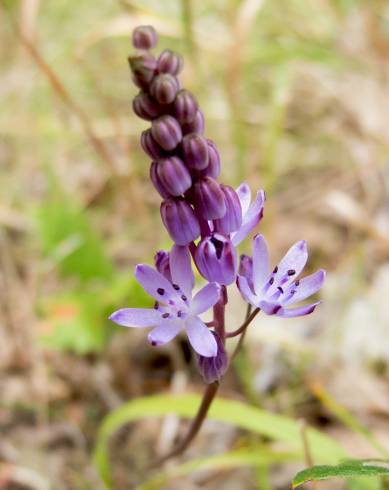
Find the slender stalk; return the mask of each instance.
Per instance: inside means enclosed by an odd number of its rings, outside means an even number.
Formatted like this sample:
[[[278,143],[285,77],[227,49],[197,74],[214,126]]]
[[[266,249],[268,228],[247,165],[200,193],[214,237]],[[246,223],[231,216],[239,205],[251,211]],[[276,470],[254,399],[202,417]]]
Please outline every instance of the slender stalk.
[[[236,356],[239,352],[243,344],[247,330],[247,328],[245,328],[242,333],[234,350],[231,356],[230,361],[231,362],[234,360]],[[250,317],[252,308],[251,304],[248,304],[247,307],[245,318],[245,323]]]
[[[261,308],[256,308],[239,328],[231,332],[227,332],[226,334],[226,338],[229,338],[234,337],[244,332],[249,325],[255,317],[259,312]]]
[[[198,433],[205,419],[212,402],[219,388],[219,381],[214,382],[214,383],[207,385],[201,404],[197,413],[191,424],[190,428],[186,436],[168,453],[155,461],[151,466],[155,467],[160,465],[166,461],[183,453],[188,447]]]

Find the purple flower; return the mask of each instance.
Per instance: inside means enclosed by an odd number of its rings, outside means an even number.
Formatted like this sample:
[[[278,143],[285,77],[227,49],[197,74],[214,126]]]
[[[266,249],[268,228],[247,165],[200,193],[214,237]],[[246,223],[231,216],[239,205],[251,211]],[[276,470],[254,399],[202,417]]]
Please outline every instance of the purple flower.
[[[284,257],[270,274],[269,269],[269,255],[267,245],[263,235],[257,235],[253,241],[253,256],[252,277],[248,278],[242,275],[238,275],[237,283],[243,298],[252,305],[259,308],[267,314],[285,317],[295,317],[310,314],[320,302],[294,308],[288,307],[307,298],[315,293],[322,287],[325,277],[325,270],[320,270],[302,279],[296,279],[306,264],[308,256],[306,241],[302,240],[296,243],[290,248]],[[253,286],[250,288],[250,279]]]
[[[199,317],[200,314],[205,312],[209,309],[220,299],[220,286],[215,283],[210,283],[205,286],[192,298],[192,292],[194,285],[194,276],[192,271],[190,255],[187,247],[174,245],[170,254],[170,268],[172,281],[170,281],[159,272],[148,265],[138,264],[135,270],[135,276],[146,292],[156,299],[155,309],[133,308],[124,308],[113,313],[109,319],[122,326],[139,328],[148,327],[154,327],[148,336],[149,343],[155,346],[163,345],[173,339],[182,331],[186,331],[189,341],[196,352],[200,355],[206,357],[215,357],[217,353],[217,343],[213,334]]]
[[[238,195],[242,210],[242,224],[238,230],[231,234],[231,240],[234,246],[238,246],[257,225],[263,217],[263,213],[265,200],[265,194],[263,190],[258,191],[255,199],[251,204],[251,192],[248,184],[242,183],[236,190],[237,195]]]
[[[236,250],[229,239],[223,235],[214,232],[213,234],[202,239],[198,245],[195,254],[195,263],[201,275],[209,281],[213,281],[224,285],[228,285],[235,281],[237,269],[237,257]]]

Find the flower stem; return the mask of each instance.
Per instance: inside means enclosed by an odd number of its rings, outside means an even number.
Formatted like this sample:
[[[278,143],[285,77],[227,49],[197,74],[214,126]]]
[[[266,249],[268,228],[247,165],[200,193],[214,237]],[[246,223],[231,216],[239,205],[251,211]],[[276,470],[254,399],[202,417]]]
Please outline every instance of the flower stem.
[[[179,442],[177,446],[168,453],[155,461],[151,467],[155,467],[174,457],[178,456],[184,452],[198,433],[205,419],[211,404],[219,388],[219,382],[215,381],[207,386],[205,391],[199,408],[195,418],[193,420],[186,436]]]
[[[247,328],[245,328],[240,336],[237,344],[232,354],[231,355],[230,362],[232,362],[235,358],[239,352],[242,346],[247,330]],[[248,320],[251,314],[252,308],[251,304],[249,304],[248,303],[246,312],[245,321],[247,321]]]
[[[248,317],[242,325],[236,330],[231,332],[227,332],[226,334],[226,338],[229,338],[234,337],[244,332],[249,325],[255,317],[259,312],[261,308],[256,308]]]

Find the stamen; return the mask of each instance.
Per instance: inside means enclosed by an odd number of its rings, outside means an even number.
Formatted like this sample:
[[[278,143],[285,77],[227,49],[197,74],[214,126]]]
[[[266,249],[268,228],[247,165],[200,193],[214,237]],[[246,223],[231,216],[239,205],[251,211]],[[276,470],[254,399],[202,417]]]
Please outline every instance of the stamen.
[[[276,266],[273,271],[273,274],[276,274],[278,271],[278,266]]]
[[[180,287],[176,284],[172,284],[172,286],[176,291],[180,289]]]
[[[166,319],[167,318],[170,316],[169,313],[165,312],[167,313],[163,313],[162,316],[162,318]]]
[[[279,286],[279,287],[276,288],[283,294],[284,292],[283,288]]]
[[[154,309],[156,309],[156,311],[159,307],[159,303],[157,300],[154,304]]]
[[[272,285],[273,285],[274,281],[274,277],[271,277],[269,281],[269,284]]]
[[[159,295],[164,295],[165,291],[163,288],[159,288],[158,287],[157,292]]]
[[[295,281],[295,286],[299,286],[300,282],[300,280],[296,280],[298,281]]]
[[[151,344],[153,346],[157,346],[157,342],[156,341],[152,341]]]
[[[290,276],[291,276],[295,275],[296,271],[294,269],[290,269],[287,271],[287,275]]]
[[[177,313],[177,317],[179,317],[179,319],[182,315],[182,311],[179,310]]]
[[[181,298],[183,301],[187,301],[187,297],[184,295],[182,295]]]
[[[169,300],[168,303],[169,305],[174,306],[175,304],[175,302],[173,300]]]
[[[276,314],[281,308],[281,305],[276,305],[272,311],[272,314]]]

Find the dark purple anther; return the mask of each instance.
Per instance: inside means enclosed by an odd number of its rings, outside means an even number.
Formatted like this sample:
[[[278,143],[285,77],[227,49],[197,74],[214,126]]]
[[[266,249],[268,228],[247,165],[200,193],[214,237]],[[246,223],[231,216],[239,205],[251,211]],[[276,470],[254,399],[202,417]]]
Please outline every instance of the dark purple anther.
[[[214,221],[215,231],[227,235],[232,232],[237,230],[241,227],[242,221],[242,210],[240,201],[238,196],[234,189],[229,186],[224,185],[220,185],[222,192],[223,192],[226,206],[226,212],[223,218]]]
[[[155,57],[151,54],[147,52],[143,52],[143,53],[132,56],[128,58],[131,70],[134,76],[134,81],[138,86],[140,85],[143,89],[144,85],[149,84],[154,76],[156,68],[156,61]]]
[[[220,381],[223,376],[226,372],[228,367],[228,356],[222,341],[220,337],[216,332],[212,332],[215,338],[217,345],[217,355],[213,357],[206,357],[198,355],[197,358],[197,367],[205,382],[208,384],[212,383],[216,381]]]
[[[166,152],[155,140],[152,135],[151,129],[146,129],[148,130],[143,131],[141,135],[141,145],[146,154],[150,156],[153,160],[157,160],[166,156]]]
[[[165,199],[171,196],[167,189],[161,181],[160,179],[157,171],[158,163],[154,161],[151,165],[150,168],[150,178],[155,188],[161,196],[161,197]]]
[[[155,254],[154,259],[155,265],[157,270],[165,277],[171,282],[172,280],[170,268],[170,259],[169,252],[168,252],[164,250],[160,250]]]
[[[205,169],[208,165],[208,145],[207,141],[204,137],[199,134],[195,133],[191,133],[183,137],[182,143],[182,147],[183,157],[185,162],[189,167],[194,169],[199,170]]]
[[[191,177],[189,172],[183,161],[179,157],[173,156],[158,161],[157,166],[157,175],[164,188],[173,196],[179,196],[183,194],[191,187],[192,183]]]
[[[136,115],[141,118],[149,121],[154,119],[158,117],[161,113],[161,108],[157,102],[148,94],[142,91],[133,99],[133,109]]]
[[[219,184],[215,180],[210,177],[205,177],[196,181],[194,185],[194,200],[196,212],[203,218],[206,220],[210,220],[222,218],[226,212],[226,206],[224,196]]]
[[[198,220],[192,208],[184,199],[178,198],[169,198],[162,202],[160,211],[162,220],[173,241],[178,245],[186,245],[196,239],[200,234],[200,228]]]
[[[173,75],[177,75],[182,70],[183,66],[183,59],[179,54],[174,52],[170,50],[164,50],[160,55],[157,62],[157,68],[160,73],[168,73]]]
[[[167,74],[162,74],[155,77],[152,81],[150,87],[150,93],[160,104],[165,105],[169,104],[173,102],[176,96],[179,89],[179,83],[177,79],[173,75]]]
[[[148,50],[153,48],[157,45],[158,41],[158,36],[153,26],[147,25],[145,26],[139,26],[134,29],[132,36],[132,41],[135,48],[143,50]]]
[[[174,149],[182,139],[182,135],[181,128],[177,120],[173,116],[165,115],[153,121],[152,125],[151,130],[152,135],[159,145],[165,150],[170,151]]]
[[[192,122],[196,116],[198,106],[197,102],[195,98],[188,90],[182,89],[178,93],[174,102],[173,109],[174,114],[178,121],[182,124],[187,124]]]
[[[237,257],[236,250],[229,239],[222,235],[215,233],[210,236],[206,237],[200,241],[195,253],[195,262],[199,271],[204,278],[211,282],[213,281],[223,285],[229,285],[235,280],[237,269]]]
[[[196,133],[203,134],[204,132],[205,127],[204,116],[201,110],[199,108],[196,112],[194,119],[189,123],[186,123],[182,125],[182,130],[183,134]]]

